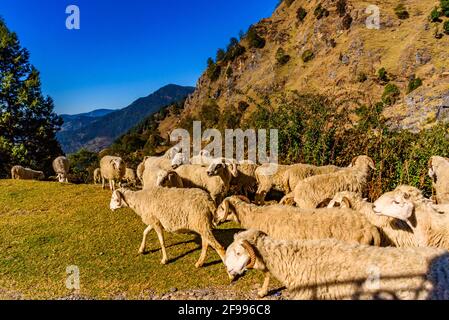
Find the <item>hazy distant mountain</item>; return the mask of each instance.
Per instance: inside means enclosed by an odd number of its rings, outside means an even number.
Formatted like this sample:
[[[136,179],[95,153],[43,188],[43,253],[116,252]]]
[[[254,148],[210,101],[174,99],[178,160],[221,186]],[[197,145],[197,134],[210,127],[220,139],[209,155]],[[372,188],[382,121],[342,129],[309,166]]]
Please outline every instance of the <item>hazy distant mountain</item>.
[[[64,123],[62,130],[56,135],[65,153],[72,153],[77,151],[83,147],[93,151],[98,151],[108,146],[118,137],[127,131],[152,113],[159,111],[159,109],[169,104],[183,99],[194,91],[195,87],[186,87],[170,84],[145,97],[139,98],[127,107],[119,110],[114,110],[102,109],[83,114],[75,115],[63,115]]]

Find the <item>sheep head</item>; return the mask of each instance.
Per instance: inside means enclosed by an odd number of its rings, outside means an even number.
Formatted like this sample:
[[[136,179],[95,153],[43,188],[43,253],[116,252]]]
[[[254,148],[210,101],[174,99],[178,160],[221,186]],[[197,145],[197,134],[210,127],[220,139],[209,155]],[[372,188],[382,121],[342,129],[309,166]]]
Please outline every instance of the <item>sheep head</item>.
[[[429,176],[435,184],[437,181],[437,172],[443,168],[447,168],[448,171],[449,169],[449,159],[444,157],[436,156],[432,156],[429,160],[428,166],[429,170],[428,172]]]
[[[254,247],[251,243],[251,240],[245,238],[253,238],[251,239],[257,238],[260,232],[255,230],[248,230],[235,235],[234,238],[234,242],[230,245],[226,251],[225,261],[225,265],[228,271],[231,276],[235,276],[243,274],[245,270],[255,268],[260,268],[263,264],[259,260]]]
[[[365,155],[361,155],[353,159],[349,167],[353,167],[366,166],[372,169],[373,170],[377,169],[376,168],[374,161],[369,157]]]
[[[327,206],[327,208],[332,208],[336,207],[345,208],[352,208],[352,205],[350,200],[347,195],[346,195],[343,193],[339,193],[331,200]]]
[[[125,207],[129,207],[128,203],[127,203],[123,194],[123,190],[121,189],[119,190],[115,190],[112,194],[111,200],[110,203],[110,209],[113,211]]]
[[[171,162],[171,166],[173,169],[177,169],[179,167],[184,164],[188,164],[189,162],[189,158],[187,154],[181,153],[177,153],[173,158]]]
[[[394,218],[404,221],[408,223],[413,214],[415,207],[410,194],[406,192],[399,190],[395,190],[395,191],[383,194],[378,200],[377,199],[374,203],[373,209],[376,214]]]

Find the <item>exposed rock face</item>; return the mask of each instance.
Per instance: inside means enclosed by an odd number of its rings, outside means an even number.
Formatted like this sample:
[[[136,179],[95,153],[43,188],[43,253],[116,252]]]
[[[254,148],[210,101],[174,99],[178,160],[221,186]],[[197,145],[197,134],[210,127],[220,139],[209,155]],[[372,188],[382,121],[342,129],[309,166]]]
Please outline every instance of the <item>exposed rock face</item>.
[[[263,48],[251,48],[245,38],[239,43],[247,49],[244,54],[229,62],[220,62],[222,73],[218,80],[212,82],[205,73],[199,80],[197,90],[186,103],[185,109],[180,118],[197,113],[210,99],[215,100],[221,110],[229,106],[236,106],[243,101],[250,105],[246,112],[253,112],[256,104],[261,104],[282,92],[295,89],[302,93],[320,93],[338,101],[349,101],[347,108],[360,104],[368,104],[380,101],[387,82],[379,81],[378,70],[385,67],[390,81],[400,89],[401,95],[395,105],[387,107],[384,114],[390,121],[392,127],[416,131],[433,125],[439,121],[448,121],[447,99],[449,87],[449,34],[437,40],[434,35],[434,26],[427,18],[438,1],[407,0],[403,2],[409,13],[409,19],[401,20],[396,15],[394,10],[398,1],[388,0],[367,2],[358,0],[348,0],[345,13],[337,13],[336,0],[296,0],[288,7],[284,4],[280,5],[270,18],[264,19],[255,25],[256,32],[267,41]],[[423,86],[408,94],[408,84],[412,75],[423,80]],[[276,53],[280,47],[290,56],[289,62],[281,66],[276,63]],[[367,20],[372,19],[377,9],[379,13],[379,29],[368,28]],[[330,12],[319,19],[313,14],[319,3]],[[301,6],[308,12],[305,19],[301,22],[296,15]],[[305,62],[302,55],[307,51],[313,52],[313,58]],[[228,67],[232,68],[232,76],[225,75]],[[348,29],[343,19],[349,20],[353,19]],[[173,128],[162,124],[165,129]]]

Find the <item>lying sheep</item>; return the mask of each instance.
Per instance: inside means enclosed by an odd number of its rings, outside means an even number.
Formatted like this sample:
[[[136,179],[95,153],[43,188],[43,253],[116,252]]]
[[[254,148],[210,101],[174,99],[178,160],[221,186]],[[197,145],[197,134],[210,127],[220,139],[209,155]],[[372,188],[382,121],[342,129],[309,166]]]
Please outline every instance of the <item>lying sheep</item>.
[[[94,184],[102,183],[101,182],[102,179],[101,174],[101,170],[100,168],[96,168],[93,173],[93,178]]]
[[[55,158],[52,164],[53,169],[57,175],[57,178],[60,183],[68,183],[69,164],[69,160],[65,157],[63,156],[62,156]]]
[[[36,171],[29,168],[25,168],[19,165],[17,165],[11,168],[11,177],[12,179],[23,180],[41,180],[45,179],[45,174],[41,171]]]
[[[219,204],[229,191],[231,178],[235,173],[235,169],[233,165],[220,162],[213,164],[208,168],[198,165],[183,165],[175,170],[181,179],[185,188],[198,188],[207,191],[217,205]]]
[[[109,185],[111,190],[114,191],[115,187],[116,180],[119,184],[125,175],[126,171],[126,165],[122,158],[113,156],[104,156],[100,161],[100,168],[102,183],[102,188],[105,189],[105,179],[109,180]]]
[[[410,300],[421,299],[430,299],[441,300],[449,298],[449,251],[432,248],[382,248],[356,244],[350,244],[332,239],[287,241],[274,239],[259,231],[249,230],[235,235],[234,241],[227,249],[225,262],[227,269],[232,277],[241,274],[247,269],[257,269],[271,274],[284,285],[294,298],[303,300],[318,299],[404,299]]]
[[[349,191],[364,194],[371,175],[371,170],[375,170],[375,164],[373,160],[367,156],[360,156],[352,160],[351,167],[342,169],[336,172],[309,177],[297,184],[292,194],[286,196],[286,198],[293,196],[297,206],[303,208],[315,208],[321,204],[333,198],[336,193],[344,191]]]
[[[137,179],[136,174],[134,170],[130,168],[126,168],[124,178],[123,176],[123,181],[125,181],[128,185],[132,185],[133,186],[137,185]]]
[[[406,222],[412,231],[416,240],[417,246],[425,246],[449,249],[449,215],[439,212],[431,200],[425,198],[419,190],[410,186],[400,186],[393,191],[386,193],[374,202],[373,210],[376,214],[391,217]]]
[[[272,189],[283,192],[285,194],[287,194],[294,190],[294,189],[299,182],[309,177],[317,175],[331,173],[340,170],[340,168],[335,166],[325,166],[319,167],[307,164],[281,165],[271,163],[269,164],[264,164],[256,169],[255,174],[258,184],[258,188],[256,194],[256,203],[262,205],[264,204],[264,200],[268,192]],[[272,169],[276,168],[276,170]]]
[[[429,165],[429,175],[432,180],[434,189],[437,196],[435,196],[437,204],[449,204],[449,158],[446,158],[438,156],[435,156],[430,158]]]
[[[143,233],[143,239],[138,253],[143,253],[145,250],[146,239],[149,232],[154,229],[158,236],[162,252],[162,257],[161,264],[166,264],[168,260],[164,242],[164,238],[163,231],[174,232],[179,232],[192,231],[200,235],[202,240],[202,250],[199,259],[195,265],[197,268],[203,266],[206,256],[207,250],[209,245],[216,251],[224,262],[225,251],[221,244],[216,240],[212,232],[213,222],[213,213],[216,208],[206,192],[198,189],[174,189],[154,187],[135,192],[123,189],[117,190],[113,193],[110,204],[110,209],[114,211],[120,208],[129,207],[139,215],[144,223],[148,226]]]
[[[415,237],[407,225],[396,219],[389,217],[377,215],[374,211],[373,204],[362,198],[360,194],[345,191],[336,194],[329,204],[327,208],[337,207],[351,209],[364,215],[370,223],[377,227],[381,235],[381,246],[412,247],[416,247],[417,243]]]
[[[256,229],[264,232],[276,239],[284,240],[315,239],[334,238],[345,241],[366,244],[380,245],[380,235],[377,229],[362,215],[349,209],[327,209],[329,208],[311,210],[288,206],[277,205],[265,206],[258,206],[253,204],[249,204],[247,199],[245,199],[240,196],[232,196],[224,200],[217,210],[215,218],[215,223],[221,223],[227,221],[234,221],[240,224],[244,229]],[[267,291],[268,279],[259,294],[261,296],[267,295]]]

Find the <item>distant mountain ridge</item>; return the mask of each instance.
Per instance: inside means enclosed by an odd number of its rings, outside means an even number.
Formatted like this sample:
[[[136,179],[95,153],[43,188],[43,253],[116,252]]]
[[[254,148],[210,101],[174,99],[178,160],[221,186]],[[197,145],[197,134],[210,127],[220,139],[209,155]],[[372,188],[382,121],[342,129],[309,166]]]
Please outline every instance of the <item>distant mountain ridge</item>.
[[[167,105],[183,99],[194,91],[195,87],[180,86],[171,84],[161,88],[150,95],[138,99],[125,108],[117,110],[101,109],[86,113],[77,115],[63,115],[64,123],[62,130],[56,135],[65,153],[72,153],[77,151],[82,148],[97,152],[111,144],[118,137],[147,117],[151,114],[157,112],[163,107]]]

